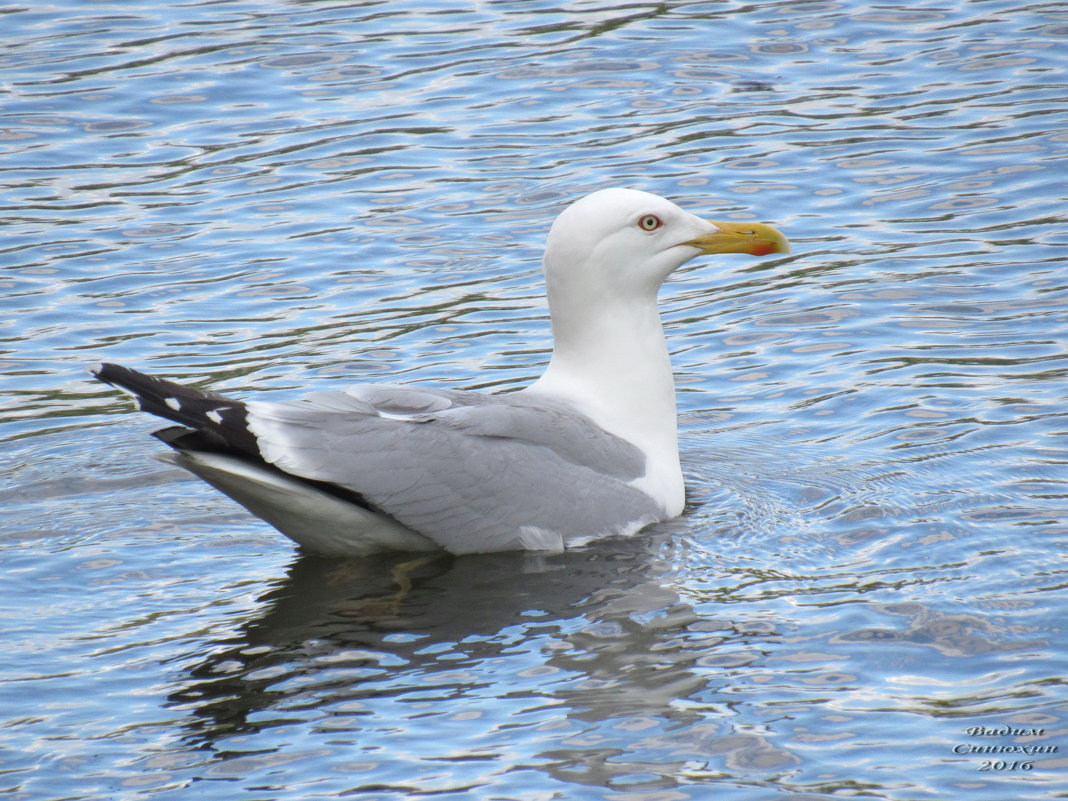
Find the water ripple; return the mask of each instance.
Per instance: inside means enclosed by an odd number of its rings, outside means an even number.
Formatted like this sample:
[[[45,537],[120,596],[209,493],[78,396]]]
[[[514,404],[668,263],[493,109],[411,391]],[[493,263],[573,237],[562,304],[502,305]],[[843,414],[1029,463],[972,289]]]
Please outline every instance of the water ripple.
[[[1055,753],[1038,751],[1029,770],[982,770],[984,755],[956,751],[974,725],[1041,731],[983,740],[987,745],[1052,747],[1063,728],[1065,465],[1064,99],[1068,70],[1063,13],[1049,3],[854,5],[832,2],[452,5],[416,0],[348,6],[277,1],[105,7],[65,2],[7,8],[0,117],[3,241],[0,245],[0,423],[4,566],[2,679],[5,786],[21,797],[103,798],[252,792],[278,799],[344,796],[708,798],[826,797],[863,791],[876,798],[1044,798],[1064,767]],[[149,423],[83,375],[82,364],[108,357],[230,392],[283,398],[304,387],[384,378],[506,391],[530,382],[549,356],[538,259],[550,218],[577,194],[618,183],[647,188],[712,217],[774,220],[795,244],[787,258],[687,265],[662,292],[679,385],[688,513],[637,538],[562,555],[325,561],[295,556],[277,535],[182,473],[150,461]]]

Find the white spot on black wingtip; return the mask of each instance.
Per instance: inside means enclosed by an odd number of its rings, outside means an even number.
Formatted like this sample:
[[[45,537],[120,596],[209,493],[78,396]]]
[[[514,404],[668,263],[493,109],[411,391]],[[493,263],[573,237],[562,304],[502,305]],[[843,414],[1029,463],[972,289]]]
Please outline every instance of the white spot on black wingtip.
[[[213,409],[208,411],[205,415],[207,419],[217,424],[221,425],[223,421],[222,416],[218,410]]]
[[[181,412],[181,404],[178,398],[172,397],[168,397],[163,400],[166,406],[176,412]]]

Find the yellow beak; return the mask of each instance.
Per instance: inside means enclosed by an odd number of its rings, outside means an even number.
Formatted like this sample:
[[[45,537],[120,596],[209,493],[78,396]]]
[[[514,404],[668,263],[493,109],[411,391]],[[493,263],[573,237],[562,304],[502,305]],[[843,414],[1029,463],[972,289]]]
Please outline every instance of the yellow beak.
[[[745,253],[756,256],[763,256],[775,253],[790,253],[789,241],[781,232],[769,225],[752,222],[725,221],[709,220],[719,230],[701,236],[681,244],[694,247],[705,254],[734,253]]]

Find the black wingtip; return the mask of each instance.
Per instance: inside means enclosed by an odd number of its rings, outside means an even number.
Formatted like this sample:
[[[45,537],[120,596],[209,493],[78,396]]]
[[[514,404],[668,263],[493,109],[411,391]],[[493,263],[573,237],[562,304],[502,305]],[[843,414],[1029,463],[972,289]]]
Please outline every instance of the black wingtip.
[[[240,401],[153,376],[112,363],[101,363],[90,368],[90,372],[97,378],[132,395],[142,411],[180,424],[189,434],[178,442],[179,434],[166,429],[167,434],[159,437],[163,442],[178,449],[201,447],[213,451],[228,448],[259,457],[259,447],[255,435],[248,430],[246,409]]]
[[[99,380],[129,392],[137,397],[147,400],[153,399],[158,400],[171,396],[185,396],[212,397],[211,393],[203,393],[196,389],[113,363],[102,362],[89,368],[90,373]]]
[[[131,384],[143,384],[160,380],[148,375],[117,364],[105,362],[100,362],[88,367],[89,373],[102,382],[128,389]]]
[[[99,380],[106,381],[102,376],[115,366],[114,364],[103,362],[98,362],[91,365],[87,365],[86,369],[88,373]]]

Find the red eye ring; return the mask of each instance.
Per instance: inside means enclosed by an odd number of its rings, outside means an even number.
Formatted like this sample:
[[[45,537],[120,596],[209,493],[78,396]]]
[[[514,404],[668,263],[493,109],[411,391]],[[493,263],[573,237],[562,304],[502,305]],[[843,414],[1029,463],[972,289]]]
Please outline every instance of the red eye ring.
[[[657,216],[653,214],[645,214],[640,217],[637,223],[638,227],[642,230],[648,232],[654,231],[663,226],[663,221]]]

